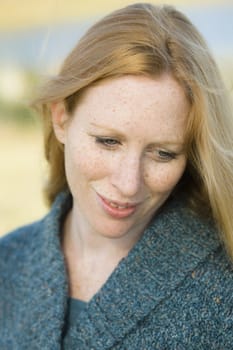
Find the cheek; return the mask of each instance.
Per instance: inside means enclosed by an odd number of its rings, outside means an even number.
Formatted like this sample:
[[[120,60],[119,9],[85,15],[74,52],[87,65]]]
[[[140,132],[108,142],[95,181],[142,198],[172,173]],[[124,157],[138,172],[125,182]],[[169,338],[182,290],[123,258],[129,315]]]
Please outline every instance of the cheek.
[[[100,178],[105,176],[108,170],[108,167],[103,160],[103,158],[99,152],[95,152],[91,146],[81,146],[73,144],[67,144],[65,148],[65,161],[66,171],[68,182],[72,181],[73,182],[93,180]]]
[[[185,169],[186,163],[185,159],[181,161],[177,162],[174,161],[169,163],[163,163],[157,164],[155,168],[153,170],[152,168],[147,170],[145,176],[145,182],[152,192],[159,192],[161,193],[166,192],[170,192],[176,185],[179,181]]]

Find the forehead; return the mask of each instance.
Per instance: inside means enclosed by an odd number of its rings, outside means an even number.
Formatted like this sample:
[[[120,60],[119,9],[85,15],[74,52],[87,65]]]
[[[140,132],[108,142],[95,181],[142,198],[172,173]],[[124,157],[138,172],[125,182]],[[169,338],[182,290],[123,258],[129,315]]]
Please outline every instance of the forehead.
[[[95,83],[86,89],[84,96],[92,99],[106,96],[106,93],[108,96],[117,97],[125,100],[129,97],[132,98],[132,96],[141,95],[144,91],[148,97],[147,101],[152,95],[156,100],[156,90],[160,90],[164,94],[168,96],[172,94],[182,98],[185,97],[184,89],[171,74],[163,74],[157,77],[152,77],[141,75],[126,75],[118,77],[112,78],[108,78]]]
[[[87,89],[81,102],[77,107],[76,113],[81,119],[84,115],[86,123],[91,122],[97,124],[102,124],[111,127],[121,128],[124,130],[130,130],[139,133],[168,132],[176,134],[178,131],[179,135],[183,131],[185,122],[186,122],[189,109],[189,105],[183,89],[175,79],[169,75],[164,75],[158,78],[151,78],[143,76],[125,76],[113,79],[107,79],[98,84]]]

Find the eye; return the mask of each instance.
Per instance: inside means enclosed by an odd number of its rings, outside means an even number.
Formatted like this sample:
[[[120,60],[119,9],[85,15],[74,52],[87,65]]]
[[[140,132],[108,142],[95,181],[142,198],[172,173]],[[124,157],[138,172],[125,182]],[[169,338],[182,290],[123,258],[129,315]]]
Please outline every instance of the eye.
[[[151,158],[158,162],[168,162],[176,158],[177,156],[177,154],[173,152],[169,151],[167,151],[160,149],[155,149],[153,148],[148,150],[148,153]]]
[[[158,157],[163,161],[168,161],[176,158],[176,154],[174,152],[170,152],[162,150],[158,150],[157,153]]]
[[[102,145],[107,147],[108,148],[113,148],[117,145],[121,143],[117,140],[113,138],[109,137],[95,137],[95,142]]]

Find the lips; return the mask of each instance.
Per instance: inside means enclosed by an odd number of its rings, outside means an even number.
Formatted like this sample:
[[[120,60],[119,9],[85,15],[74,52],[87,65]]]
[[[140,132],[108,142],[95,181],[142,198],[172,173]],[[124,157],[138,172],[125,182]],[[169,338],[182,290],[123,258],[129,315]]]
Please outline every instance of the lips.
[[[126,218],[130,216],[136,211],[138,204],[126,203],[111,201],[103,197],[98,194],[98,198],[101,205],[104,211],[109,215],[114,218],[120,219],[122,218]]]
[[[135,206],[133,205],[125,204],[127,205],[121,205],[115,202],[109,201],[105,199],[103,200],[111,206],[111,207],[121,209],[125,209],[131,207]]]

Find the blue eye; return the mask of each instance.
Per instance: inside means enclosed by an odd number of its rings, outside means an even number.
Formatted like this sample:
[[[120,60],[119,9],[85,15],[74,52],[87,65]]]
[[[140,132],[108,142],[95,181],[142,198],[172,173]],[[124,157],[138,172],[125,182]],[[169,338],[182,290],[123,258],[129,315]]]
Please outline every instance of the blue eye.
[[[108,137],[95,137],[96,144],[97,143],[98,143],[102,145],[110,148],[115,146],[119,144],[119,141],[115,139]]]
[[[160,150],[158,151],[157,152],[158,156],[160,160],[164,161],[168,161],[176,158],[176,154],[172,152],[162,151],[164,150]]]
[[[149,157],[156,161],[157,162],[168,162],[176,158],[177,156],[177,154],[171,151],[164,150],[152,147],[148,149],[148,153]]]

